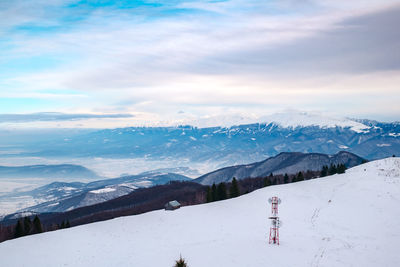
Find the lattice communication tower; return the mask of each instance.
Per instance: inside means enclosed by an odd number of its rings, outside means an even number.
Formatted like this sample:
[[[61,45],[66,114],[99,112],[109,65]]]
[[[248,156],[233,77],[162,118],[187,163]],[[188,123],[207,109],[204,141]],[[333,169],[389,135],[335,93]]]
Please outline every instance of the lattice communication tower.
[[[271,205],[271,216],[268,218],[271,220],[271,224],[269,238],[269,244],[275,244],[279,245],[279,228],[281,227],[282,223],[279,218],[278,215],[278,206],[281,202],[281,199],[277,197],[270,197],[268,201]]]

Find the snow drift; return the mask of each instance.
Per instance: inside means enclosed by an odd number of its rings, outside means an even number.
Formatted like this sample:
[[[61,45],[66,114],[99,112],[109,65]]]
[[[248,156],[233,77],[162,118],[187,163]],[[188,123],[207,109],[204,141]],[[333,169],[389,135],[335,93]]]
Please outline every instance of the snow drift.
[[[397,266],[400,261],[400,225],[398,221],[400,217],[400,158],[388,158],[358,166],[348,170],[343,174],[291,184],[268,187],[234,199],[195,206],[187,207],[171,212],[160,210],[141,215],[125,217],[103,222],[7,241],[0,244],[0,257],[3,266],[122,266],[153,267],[172,266],[180,254],[186,259],[190,267],[213,266],[217,267],[316,266]],[[279,212],[283,225],[280,232],[281,246],[268,245],[268,241],[270,208],[266,199],[272,196],[279,196],[282,200]]]

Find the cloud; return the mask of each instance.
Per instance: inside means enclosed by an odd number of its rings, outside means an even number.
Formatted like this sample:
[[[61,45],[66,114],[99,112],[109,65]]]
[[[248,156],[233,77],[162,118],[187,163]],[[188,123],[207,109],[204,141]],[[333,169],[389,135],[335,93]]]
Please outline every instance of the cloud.
[[[112,118],[116,119],[123,118],[131,118],[135,115],[127,114],[69,114],[53,112],[41,112],[43,113],[21,114],[0,114],[0,123],[20,123],[40,121],[72,121],[92,119],[108,119]]]
[[[378,99],[381,106],[389,106],[400,97],[396,91],[400,66],[399,44],[400,38],[395,25],[399,25],[400,12],[399,1],[357,0],[353,1],[335,0],[302,0],[263,1],[245,0],[215,1],[138,1],[139,5],[123,8],[108,1],[99,6],[87,4],[83,1],[50,1],[38,1],[37,13],[23,9],[24,3],[34,5],[35,1],[19,0],[17,5],[7,4],[7,8],[0,8],[0,14],[10,19],[0,26],[7,42],[0,57],[15,62],[15,58],[25,58],[23,66],[28,65],[39,57],[56,59],[55,64],[44,69],[32,67],[28,72],[16,67],[19,73],[3,74],[10,69],[6,63],[0,68],[0,96],[43,98],[49,106],[55,99],[65,113],[143,112],[154,118],[179,116],[178,110],[202,116],[218,113],[246,111],[260,113],[290,107],[301,109],[322,108],[357,114]],[[400,110],[387,109],[376,111],[397,115]],[[45,105],[39,110],[23,110],[29,112],[53,110]],[[35,27],[20,27],[29,24]],[[51,89],[51,94],[42,91]]]
[[[73,69],[70,65],[39,73],[34,72],[18,76],[17,80],[30,85],[86,91],[91,91],[140,88],[159,85],[169,81],[196,75],[258,75],[257,80],[276,75],[283,77],[315,75],[322,72],[337,73],[363,72],[399,69],[399,54],[397,50],[400,40],[397,29],[393,26],[399,24],[400,8],[397,6],[381,10],[338,12],[334,10],[322,15],[320,13],[277,15],[241,12],[237,12],[230,16],[222,15],[214,17],[208,14],[185,15],[138,22],[130,17],[117,18],[111,22],[95,14],[77,29],[63,33],[59,32],[45,38],[25,38],[16,42],[19,47],[15,52],[22,53],[52,52],[56,54],[68,51],[75,60]],[[243,2],[237,1],[228,1],[215,4],[219,9],[230,10]],[[190,2],[180,6],[215,6],[202,1],[196,5]],[[111,10],[108,14],[115,18],[121,10]]]
[[[292,42],[288,42],[272,47],[265,45],[254,46],[249,49],[219,55],[215,60],[220,66],[229,71],[266,72],[283,76],[299,75],[314,76],[323,73],[333,74],[338,73],[342,74],[375,72],[380,71],[391,71],[400,69],[400,35],[395,25],[400,25],[400,5],[362,15],[347,18],[326,27],[311,29],[312,34],[301,37]]]

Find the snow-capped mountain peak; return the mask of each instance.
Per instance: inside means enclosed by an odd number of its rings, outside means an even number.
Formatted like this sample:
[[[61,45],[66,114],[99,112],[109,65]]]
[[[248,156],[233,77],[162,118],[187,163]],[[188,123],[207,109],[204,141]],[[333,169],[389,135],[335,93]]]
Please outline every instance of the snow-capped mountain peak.
[[[199,117],[191,116],[183,118],[181,120],[171,123],[175,125],[189,125],[201,128],[212,127],[228,127],[239,125],[258,123],[274,123],[285,128],[291,128],[315,126],[322,128],[336,128],[334,127],[349,128],[356,132],[364,132],[371,127],[357,120],[339,116],[325,114],[321,112],[308,112],[296,110],[285,110],[285,111],[263,116],[258,116],[254,114],[248,114],[238,113],[214,115]]]
[[[268,116],[261,117],[261,121],[265,123],[275,123],[282,127],[289,128],[306,127],[313,126],[317,126],[321,128],[334,128],[336,127],[349,128],[357,132],[362,132],[366,131],[370,127],[364,124],[347,118],[325,115],[319,113],[313,112],[287,111],[289,112],[276,113]]]

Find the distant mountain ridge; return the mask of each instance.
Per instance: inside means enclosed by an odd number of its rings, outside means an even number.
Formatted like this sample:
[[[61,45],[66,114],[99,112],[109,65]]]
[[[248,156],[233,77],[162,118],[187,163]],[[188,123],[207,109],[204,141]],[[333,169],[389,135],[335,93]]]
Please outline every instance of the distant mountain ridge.
[[[171,181],[191,181],[205,185],[209,185],[213,183],[228,182],[234,177],[238,179],[253,177],[258,177],[267,176],[271,173],[277,174],[281,174],[285,173],[292,174],[302,171],[311,170],[320,170],[323,165],[337,164],[342,163],[349,167],[360,164],[364,159],[348,152],[343,151],[331,156],[318,153],[311,153],[289,152],[281,153],[274,157],[268,158],[262,161],[244,165],[240,165],[222,168],[201,176],[194,180],[182,175],[174,173],[166,173],[158,171],[151,171],[136,175],[125,176],[111,179],[99,180],[87,183],[75,182],[55,182],[27,192],[16,192],[2,196],[0,199],[6,199],[10,201],[13,199],[28,198],[37,203],[36,205],[20,209],[19,212],[63,212],[81,207],[95,204],[110,200],[127,194],[139,188],[144,188],[167,183]]]
[[[342,151],[334,155],[329,155],[318,153],[285,152],[269,158],[263,161],[250,164],[227,167],[220,169],[204,175],[194,180],[196,182],[206,185],[210,185],[214,183],[227,182],[231,181],[233,177],[240,179],[252,177],[264,177],[272,174],[282,174],[286,173],[290,174],[294,174],[300,171],[305,171],[309,170],[314,171],[321,170],[324,165],[339,164],[344,164],[348,167],[352,167],[361,164],[364,160],[363,158],[348,152]]]
[[[210,161],[217,162],[222,166],[258,161],[281,152],[293,152],[333,154],[343,150],[354,153],[370,160],[399,154],[400,148],[400,124],[394,123],[387,124],[379,123],[368,127],[362,131],[355,131],[348,127],[330,127],[322,128],[318,126],[292,127],[287,128],[274,123],[264,124],[256,124],[234,126],[227,128],[218,127],[210,128],[198,128],[189,126],[146,128],[129,128],[102,130],[76,137],[66,141],[58,141],[51,144],[52,150],[48,149],[49,143],[38,147],[39,151],[28,155],[43,156],[75,156],[130,157],[145,157],[150,160],[180,159],[198,162]]]
[[[79,165],[67,164],[60,164],[58,165],[41,165],[19,166],[0,166],[0,178],[81,178],[100,178],[97,174],[91,170]]]
[[[41,213],[64,212],[87,206],[98,204],[127,195],[139,188],[147,188],[152,186],[165,184],[171,181],[190,181],[204,185],[210,185],[214,183],[227,182],[231,181],[233,177],[240,179],[252,177],[264,177],[272,174],[294,174],[300,171],[305,171],[310,170],[314,171],[321,170],[323,165],[338,164],[344,164],[348,167],[352,167],[360,164],[365,160],[357,155],[344,151],[335,154],[331,155],[316,153],[285,152],[259,162],[222,168],[201,176],[195,180],[179,174],[150,171],[142,174],[102,180],[87,183],[73,182],[75,183],[55,182],[27,192],[21,192],[8,195],[1,197],[10,200],[11,198],[30,197],[37,200],[39,204],[21,209],[15,214],[11,214],[5,218],[10,218],[19,214],[25,214],[26,212]]]
[[[356,132],[366,132],[370,127],[367,125],[363,124],[363,122],[348,118],[328,116],[313,112],[295,112],[278,113],[260,118],[263,123],[274,123],[282,127],[287,128],[300,128],[309,127],[332,128],[346,128]]]
[[[21,209],[19,212],[63,212],[81,207],[95,204],[110,200],[127,194],[139,188],[144,188],[167,183],[171,181],[189,181],[193,180],[181,174],[153,172],[146,174],[134,175],[85,183],[75,182],[71,183],[63,182],[55,182],[27,192],[21,192],[7,195],[0,197],[0,202],[2,198],[4,199],[26,197],[28,196],[40,202],[39,204]]]
[[[296,152],[333,154],[343,150],[354,153],[369,160],[378,159],[400,153],[400,122],[389,123],[366,120],[322,116],[314,113],[298,112],[276,114],[256,119],[242,119],[238,121],[243,123],[237,126],[217,126],[205,128],[191,126],[151,127],[134,127],[85,131],[68,135],[61,132],[43,140],[38,140],[34,138],[21,138],[7,145],[7,149],[13,156],[66,157],[137,158],[156,161],[172,160],[176,161],[178,166],[187,167],[192,162],[215,162],[214,167],[220,167],[259,161],[282,152]],[[214,125],[219,122],[223,125],[225,119],[207,118],[215,122],[209,125]],[[252,123],[243,124],[246,120]],[[163,166],[154,166],[155,169]]]

